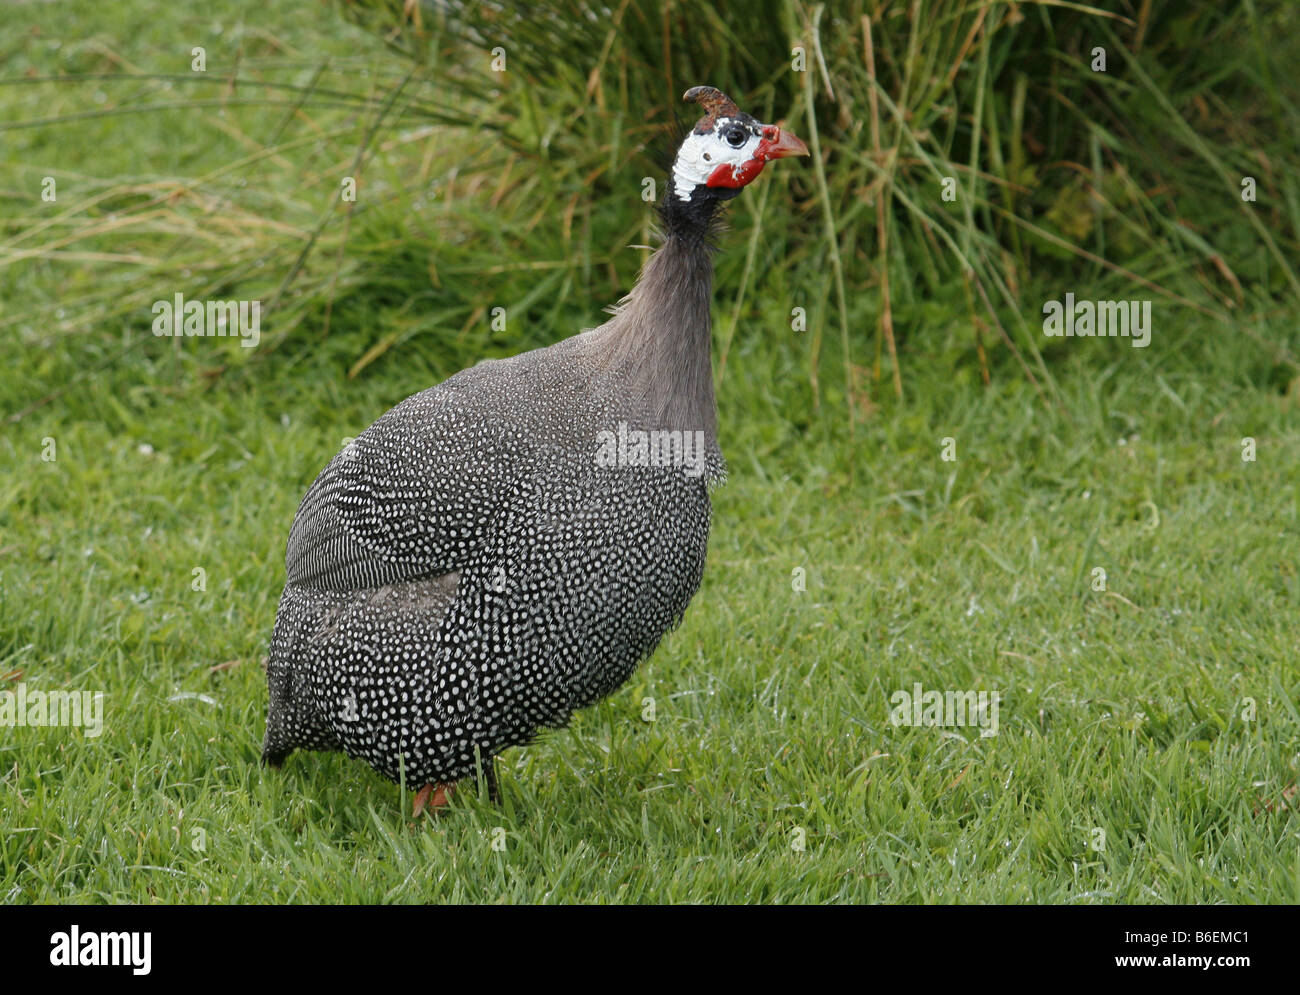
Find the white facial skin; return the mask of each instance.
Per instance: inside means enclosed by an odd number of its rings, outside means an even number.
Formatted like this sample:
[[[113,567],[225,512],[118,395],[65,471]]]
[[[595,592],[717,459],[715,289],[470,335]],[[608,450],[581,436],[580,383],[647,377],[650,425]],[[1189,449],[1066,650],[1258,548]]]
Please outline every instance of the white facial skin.
[[[733,147],[722,137],[732,130],[732,121],[726,117],[718,120],[715,130],[705,134],[691,133],[682,144],[672,170],[675,196],[684,201],[690,201],[694,188],[706,184],[709,177],[719,165],[726,164],[737,168],[753,158],[761,139],[760,135],[750,134],[746,128],[747,141],[738,148]]]

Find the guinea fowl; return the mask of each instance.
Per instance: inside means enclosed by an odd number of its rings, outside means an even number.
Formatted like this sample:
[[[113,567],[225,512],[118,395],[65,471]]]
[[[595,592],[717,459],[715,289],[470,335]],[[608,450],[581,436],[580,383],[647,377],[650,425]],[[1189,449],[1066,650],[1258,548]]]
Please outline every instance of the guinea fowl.
[[[798,137],[752,119],[716,88],[698,86],[683,96],[707,111],[680,146],[660,210],[665,236],[632,290],[603,325],[541,349],[471,367],[395,406],[335,456],[306,493],[290,530],[286,579],[268,654],[269,704],[262,759],[275,767],[294,749],[342,750],[395,781],[422,786],[414,810],[444,805],[455,783],[482,770],[495,800],[494,757],[615,691],[679,621],[702,579],[711,514],[709,488],[726,475],[717,440],[710,343],[711,233],[720,207],[757,176],[770,159],[809,153]]]

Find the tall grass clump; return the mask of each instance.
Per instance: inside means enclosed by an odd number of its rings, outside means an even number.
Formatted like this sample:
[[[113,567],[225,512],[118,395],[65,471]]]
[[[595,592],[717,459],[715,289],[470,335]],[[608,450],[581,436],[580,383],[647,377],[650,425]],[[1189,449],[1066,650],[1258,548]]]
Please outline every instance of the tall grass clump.
[[[755,313],[755,286],[806,310],[810,345],[803,360],[812,403],[831,393],[853,419],[889,395],[904,396],[908,363],[939,363],[986,384],[1002,366],[1053,399],[1052,357],[1037,329],[1043,297],[1086,286],[1098,297],[1156,299],[1170,316],[1193,311],[1234,322],[1266,362],[1295,373],[1294,344],[1251,329],[1300,305],[1300,194],[1296,184],[1298,12],[1287,3],[1084,3],[847,0],[816,5],[784,0],[732,5],[646,0],[476,3],[337,0],[332,7],[374,40],[374,51],[312,53],[247,29],[235,58],[204,74],[124,66],[92,45],[70,54],[60,74],[39,71],[11,54],[5,82],[32,92],[33,115],[0,125],[0,137],[36,153],[72,128],[98,128],[127,114],[136,122],[198,112],[240,150],[220,163],[150,162],[137,177],[88,180],[89,192],[58,213],[21,205],[0,222],[0,274],[33,267],[61,288],[59,301],[0,316],[28,340],[148,328],[148,306],[162,287],[195,297],[250,296],[266,301],[270,333],[252,356],[232,347],[219,362],[177,375],[247,375],[268,355],[323,358],[353,377],[417,336],[433,372],[450,373],[467,359],[553,340],[554,330],[587,323],[633,280],[654,220],[642,180],[661,177],[686,86],[709,81],[760,115],[787,121],[815,150],[811,168],[775,173],[730,213],[737,250],[720,260],[734,297],[719,302],[722,375],[738,325],[789,318]],[[495,301],[519,319],[494,332],[487,318]],[[357,178],[365,194],[350,202],[338,195],[341,177]],[[42,163],[17,166],[28,186]]]

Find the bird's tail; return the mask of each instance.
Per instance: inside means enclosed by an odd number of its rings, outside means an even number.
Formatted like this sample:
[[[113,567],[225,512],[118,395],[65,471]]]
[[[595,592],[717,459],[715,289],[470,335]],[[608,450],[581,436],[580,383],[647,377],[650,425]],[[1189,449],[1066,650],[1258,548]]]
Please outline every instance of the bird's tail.
[[[276,768],[296,749],[337,749],[338,745],[328,724],[324,722],[311,693],[309,665],[313,637],[329,624],[330,615],[338,610],[343,597],[329,592],[311,591],[289,584],[282,595],[268,653],[267,673],[269,696],[266,728],[262,748],[262,762]]]

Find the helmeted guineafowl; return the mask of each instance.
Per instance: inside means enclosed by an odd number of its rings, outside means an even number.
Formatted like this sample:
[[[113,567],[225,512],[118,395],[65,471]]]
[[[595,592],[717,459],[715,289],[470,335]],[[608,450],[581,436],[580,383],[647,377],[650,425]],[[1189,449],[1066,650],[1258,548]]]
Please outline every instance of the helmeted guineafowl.
[[[262,758],[276,766],[294,749],[340,749],[394,780],[422,786],[415,808],[443,803],[451,786],[483,765],[495,796],[491,759],[616,690],[679,621],[701,581],[710,522],[709,487],[726,473],[717,441],[710,344],[711,230],[717,212],[774,158],[809,154],[801,140],[773,125],[760,124],[714,87],[694,87],[684,95],[707,111],[681,145],[660,211],[666,238],[607,323],[545,348],[471,367],[395,406],[335,456],[309,489],[294,520],[287,547],[287,575],[268,654],[269,709]]]

